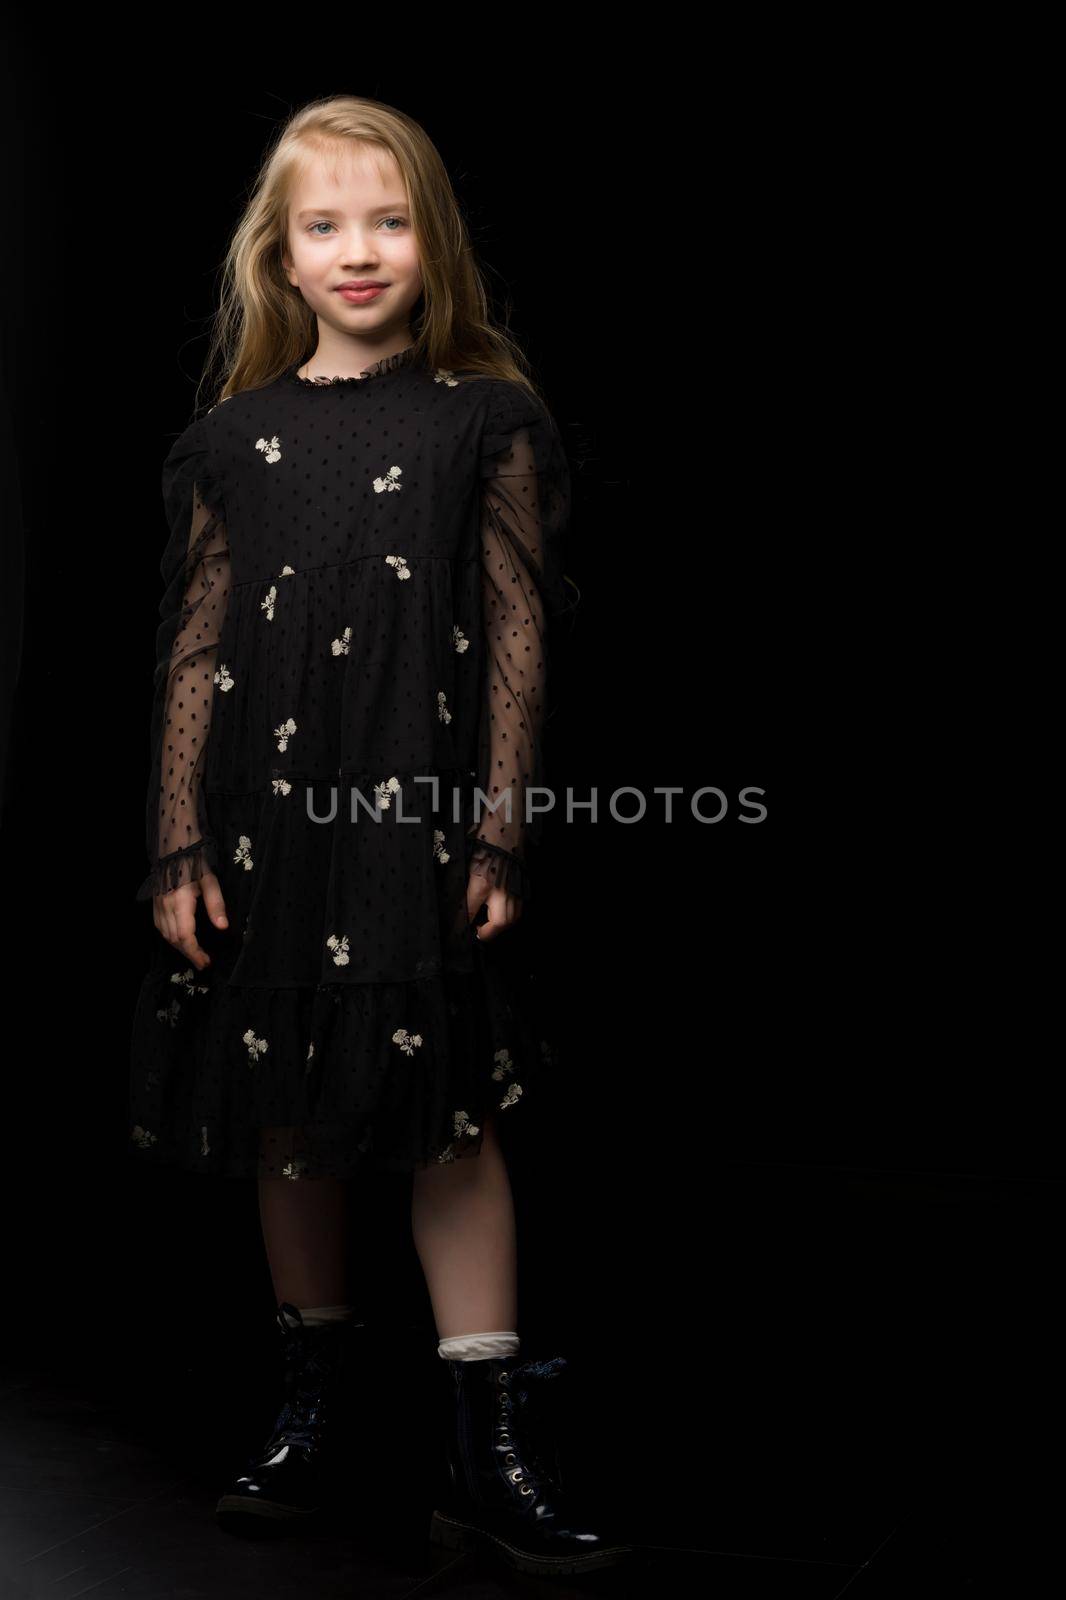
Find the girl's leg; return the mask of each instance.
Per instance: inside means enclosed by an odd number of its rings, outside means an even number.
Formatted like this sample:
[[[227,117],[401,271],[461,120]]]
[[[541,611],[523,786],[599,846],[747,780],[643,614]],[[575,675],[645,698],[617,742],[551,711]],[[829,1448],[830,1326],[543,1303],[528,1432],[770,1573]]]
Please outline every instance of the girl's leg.
[[[429,1291],[439,1338],[444,1339],[470,1333],[517,1329],[517,1252],[513,1199],[505,1159],[496,1134],[494,1113],[484,1119],[482,1146],[478,1156],[421,1169],[414,1172],[412,1199],[412,1235]]]
[[[347,1180],[335,1178],[279,1178],[258,1179],[259,1205],[263,1236],[277,1303],[287,1301],[300,1309],[345,1304],[348,1293],[347,1253],[348,1237]],[[288,1130],[270,1129],[265,1133],[282,1135]]]

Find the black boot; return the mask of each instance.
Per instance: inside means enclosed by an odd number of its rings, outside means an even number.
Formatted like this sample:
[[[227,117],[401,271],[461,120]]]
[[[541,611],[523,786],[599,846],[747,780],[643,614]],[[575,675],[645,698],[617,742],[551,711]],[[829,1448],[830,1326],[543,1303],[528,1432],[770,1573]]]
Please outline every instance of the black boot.
[[[430,1540],[452,1549],[488,1548],[517,1570],[544,1576],[576,1574],[612,1564],[628,1555],[633,1547],[590,1530],[564,1496],[557,1448],[544,1422],[540,1396],[533,1393],[536,1383],[556,1376],[567,1364],[562,1356],[546,1362],[523,1362],[513,1357],[445,1361],[448,1395],[445,1423],[446,1453],[445,1488],[431,1519]]]
[[[264,1447],[248,1463],[248,1470],[235,1479],[217,1501],[216,1516],[226,1531],[249,1532],[251,1519],[283,1523],[312,1518],[332,1496],[338,1454],[335,1419],[349,1346],[360,1337],[365,1323],[349,1321],[304,1325],[299,1309],[284,1301],[276,1313],[282,1344],[285,1401]]]

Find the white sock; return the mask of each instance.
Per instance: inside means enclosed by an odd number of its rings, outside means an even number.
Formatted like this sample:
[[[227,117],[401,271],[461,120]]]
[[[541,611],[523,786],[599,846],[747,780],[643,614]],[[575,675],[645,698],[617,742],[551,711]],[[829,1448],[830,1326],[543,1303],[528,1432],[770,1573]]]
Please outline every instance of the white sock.
[[[339,1304],[305,1308],[299,1308],[302,1320],[305,1325],[315,1326],[333,1322],[346,1321],[354,1317],[354,1307],[349,1304]]]
[[[442,1359],[455,1360],[468,1360],[503,1357],[518,1353],[520,1346],[519,1335],[513,1331],[502,1331],[454,1336],[439,1340],[438,1353]]]

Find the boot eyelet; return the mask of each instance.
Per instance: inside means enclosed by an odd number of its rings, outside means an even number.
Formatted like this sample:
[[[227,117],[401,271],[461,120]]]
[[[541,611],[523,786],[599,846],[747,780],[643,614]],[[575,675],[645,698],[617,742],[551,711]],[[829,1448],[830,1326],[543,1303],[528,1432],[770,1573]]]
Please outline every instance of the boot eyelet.
[[[513,1452],[509,1452],[505,1458],[505,1464],[508,1466],[512,1466],[515,1462],[517,1458]]]
[[[533,1493],[533,1489],[530,1485],[522,1484],[519,1491],[524,1495],[529,1495]]]

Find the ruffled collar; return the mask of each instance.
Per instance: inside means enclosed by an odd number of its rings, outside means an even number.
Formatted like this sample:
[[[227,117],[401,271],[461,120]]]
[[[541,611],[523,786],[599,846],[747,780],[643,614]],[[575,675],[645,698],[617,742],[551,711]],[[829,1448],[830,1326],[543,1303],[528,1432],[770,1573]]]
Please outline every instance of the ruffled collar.
[[[306,364],[307,358],[302,358],[285,369],[283,376],[289,381],[306,388],[320,388],[361,384],[364,380],[385,374],[407,365],[413,360],[417,347],[414,343],[371,365],[356,376],[324,376],[302,377],[297,370]]]

